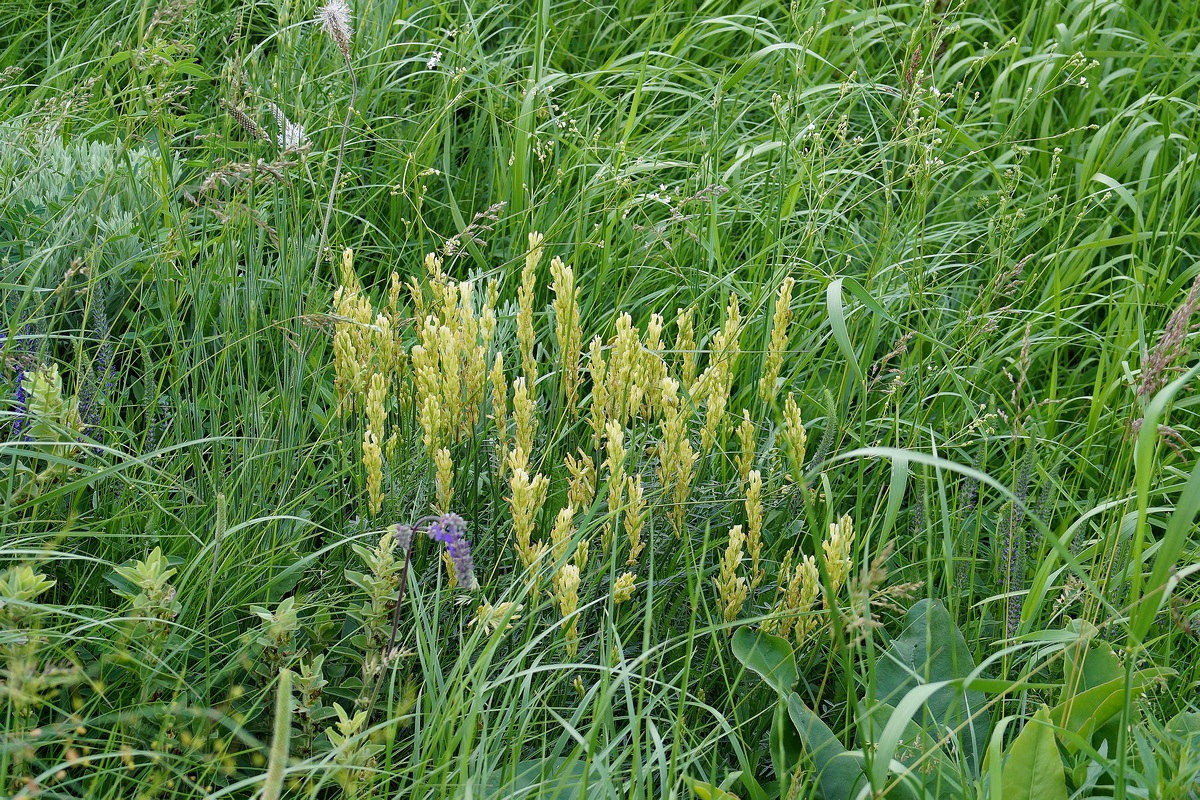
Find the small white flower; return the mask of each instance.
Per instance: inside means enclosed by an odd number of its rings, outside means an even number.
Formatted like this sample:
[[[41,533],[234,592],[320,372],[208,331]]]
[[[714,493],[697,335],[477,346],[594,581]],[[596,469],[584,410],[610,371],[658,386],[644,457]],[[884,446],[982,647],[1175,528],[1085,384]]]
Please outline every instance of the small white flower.
[[[442,58],[442,53],[436,49],[428,59],[426,67],[429,70],[436,70],[440,63]]]
[[[302,125],[291,122],[279,107],[273,101],[269,106],[278,128],[277,141],[280,150],[287,152],[307,149],[311,144]]]

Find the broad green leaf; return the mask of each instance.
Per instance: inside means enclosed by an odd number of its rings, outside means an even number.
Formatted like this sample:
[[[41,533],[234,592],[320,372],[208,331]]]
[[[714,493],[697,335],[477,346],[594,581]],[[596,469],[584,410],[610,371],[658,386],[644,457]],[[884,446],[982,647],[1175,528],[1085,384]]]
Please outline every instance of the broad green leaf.
[[[1054,730],[1050,722],[1050,712],[1044,705],[1024,727],[1010,748],[1002,770],[1002,800],[1064,800],[1068,797],[1063,763],[1055,742]]]
[[[789,715],[785,698],[781,696],[773,715],[769,739],[769,744],[774,771],[780,782],[780,796],[786,796],[791,782],[791,775],[803,752],[803,742]]]
[[[798,694],[791,692],[787,698],[788,714],[795,726],[806,751],[813,761],[821,795],[827,800],[845,800],[853,796],[866,781],[865,760],[861,751],[848,751],[824,722],[806,706]]]
[[[1065,700],[1081,691],[1093,688],[1117,679],[1123,678],[1124,670],[1109,644],[1095,635],[1091,635],[1081,639],[1078,643],[1065,649],[1065,655],[1071,667],[1064,685],[1062,699]]]
[[[1055,725],[1077,733],[1086,741],[1103,725],[1117,716],[1125,705],[1125,679],[1120,677],[1079,693],[1056,706],[1048,715]],[[1169,673],[1161,670],[1140,670],[1134,674],[1130,690],[1133,698],[1138,697],[1152,681]],[[1069,753],[1077,749],[1075,743],[1067,739],[1065,746]]]
[[[1200,745],[1200,713],[1194,712],[1180,712],[1171,719],[1166,725],[1167,732],[1187,743],[1189,747]]]
[[[901,733],[899,745],[893,748],[889,757],[913,770],[920,778],[928,798],[961,798],[965,794],[961,779],[961,770],[928,733],[909,718],[905,724]],[[883,731],[897,709],[887,704],[877,704],[860,723],[859,729],[860,743],[864,750],[869,746],[875,747],[880,741]]]
[[[878,661],[876,675],[876,702],[897,705],[916,686],[967,678],[976,667],[965,640],[942,603],[923,599],[908,610],[906,628]],[[966,691],[956,686],[948,686],[935,691],[925,703],[925,711],[918,719],[918,724],[937,740],[954,729],[962,751],[974,767],[984,748],[990,724],[985,695],[978,691]]]
[[[746,627],[739,627],[732,636],[732,649],[735,656],[743,665],[757,674],[781,695],[785,695],[792,690],[798,679],[798,672],[796,668],[792,650],[787,641],[779,637]]]

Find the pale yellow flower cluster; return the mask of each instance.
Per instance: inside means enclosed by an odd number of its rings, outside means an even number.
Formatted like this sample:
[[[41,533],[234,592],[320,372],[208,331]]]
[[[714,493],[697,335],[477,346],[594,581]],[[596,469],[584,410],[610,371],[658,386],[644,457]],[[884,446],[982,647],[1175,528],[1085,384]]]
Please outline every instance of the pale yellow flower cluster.
[[[679,367],[680,378],[684,386],[691,387],[695,382],[697,374],[697,348],[694,330],[693,315],[693,309],[677,309],[675,322],[677,330],[677,336],[675,344],[675,352]]]
[[[745,507],[747,518],[747,549],[751,559],[750,588],[751,592],[760,585],[765,576],[761,562],[763,546],[763,505],[762,501],[763,483],[759,470],[752,470],[748,475]]]
[[[451,279],[437,253],[425,257],[424,276],[412,278],[407,289],[415,314],[407,317],[400,308],[404,284],[392,273],[386,308],[376,311],[358,283],[349,250],[342,261],[342,284],[334,299],[334,359],[339,412],[360,414],[365,426],[361,447],[372,514],[381,512],[385,460],[392,458],[397,436],[391,415],[407,402],[429,461],[435,511],[447,514],[463,501],[454,493],[481,480],[502,481],[511,518],[511,545],[531,599],[549,584],[569,654],[577,654],[587,591],[608,585],[614,606],[633,600],[639,560],[654,543],[654,527],[665,517],[676,537],[686,534],[698,478],[737,481],[737,492],[726,495],[740,524],[730,527],[714,582],[723,621],[736,621],[768,578],[767,506],[786,487],[784,475],[772,475],[775,452],[759,455],[759,431],[770,431],[772,422],[730,406],[739,400],[773,408],[788,345],[794,279],[785,278],[776,295],[769,342],[756,388],[733,394],[744,324],[737,294],[729,294],[720,328],[699,330],[692,309],[676,309],[670,355],[664,360],[664,318],[651,313],[640,330],[629,313],[615,314],[611,333],[591,339],[586,352],[581,313],[582,295],[575,270],[559,256],[549,257],[550,308],[536,306],[546,239],[530,232],[516,293],[515,344],[506,354],[496,341],[499,285],[489,280],[485,297],[477,297],[471,282]],[[855,532],[847,515],[833,524],[819,554],[802,556],[790,551],[775,578],[772,612],[765,626],[804,644],[821,628],[849,579]],[[807,437],[796,396],[784,395],[776,436],[793,482],[802,483]],[[592,560],[629,569],[615,578],[589,574],[589,538],[598,528],[605,558]],[[493,632],[516,606],[480,604],[474,622]],[[487,477],[474,473],[488,463],[471,457],[478,443],[497,456]],[[549,324],[551,310],[556,348],[538,347],[539,326]],[[562,468],[545,462],[548,443],[565,444]],[[724,452],[732,421],[736,442]],[[562,415],[551,421],[542,415],[561,408]]]
[[[735,525],[729,531],[728,544],[721,561],[718,575],[714,580],[717,589],[724,622],[731,622],[736,620],[749,593],[749,585],[747,579],[739,574],[739,567],[744,557],[743,547],[745,540],[742,525]]]
[[[662,400],[663,416],[660,422],[660,437],[658,445],[659,462],[657,472],[664,499],[670,509],[669,516],[674,534],[677,538],[682,536],[686,520],[687,504],[691,494],[694,468],[699,455],[692,446],[688,431],[692,406],[678,397],[678,382],[668,377],[663,383]]]
[[[788,329],[792,315],[790,307],[792,291],[796,281],[790,277],[786,277],[782,283],[776,300],[771,333],[766,357],[758,386],[759,396],[763,403],[769,405],[774,394],[781,369],[788,338]]]
[[[454,467],[450,452],[447,448],[441,448],[434,454],[436,509],[439,513],[446,514],[453,511],[453,489]]]
[[[802,474],[804,461],[806,453],[807,433],[802,421],[800,410],[792,393],[788,393],[785,403],[781,436],[787,445],[788,455],[792,468],[792,474],[798,481]]]
[[[518,445],[509,454],[509,477],[510,495],[507,499],[513,519],[514,547],[521,563],[527,570],[532,568],[546,552],[546,544],[532,539],[536,526],[536,518],[545,503],[549,482],[546,476],[539,474],[530,475],[528,471],[528,456]]]
[[[817,562],[813,555],[805,555],[793,569],[790,565],[794,554],[790,550],[781,565],[779,573],[778,598],[764,629],[792,636],[799,648],[824,624],[825,618],[835,607],[838,596],[845,585],[852,566],[852,551],[854,540],[854,526],[850,515],[843,515],[836,523],[830,523],[828,537],[822,542],[822,553],[829,583],[827,592],[822,586]],[[823,607],[818,607],[818,597],[823,597]]]
[[[389,457],[393,454],[397,441],[394,430],[389,440],[387,427],[388,401],[404,375],[407,356],[400,339],[401,313],[398,305],[399,277],[393,272],[388,308],[377,312],[362,290],[354,269],[353,251],[347,248],[343,253],[340,269],[340,285],[334,294],[332,311],[335,384],[338,413],[345,416],[361,408],[367,422],[362,441],[362,461],[365,472],[371,514],[377,514],[382,508],[384,451],[382,445],[386,440]]]
[[[822,546],[831,592],[835,597],[844,585],[851,569],[851,549],[854,538],[853,519],[846,513],[837,522],[829,524],[829,533]]]
[[[582,573],[586,566],[588,557],[588,544],[586,539],[579,542],[574,551],[573,563],[567,563],[574,531],[573,524],[574,510],[570,505],[559,512],[551,533],[551,554],[557,567],[552,583],[554,597],[565,623],[564,638],[570,655],[574,657],[578,646],[578,616],[573,616],[578,606],[578,593]]]
[[[730,293],[726,317],[723,327],[713,338],[709,365],[689,390],[695,404],[705,403],[705,417],[701,435],[701,450],[707,453],[720,441],[726,421],[734,371],[740,352],[741,319],[737,295]]]
[[[521,283],[518,293],[517,337],[520,351],[523,374],[531,392],[536,391],[538,371],[534,350],[536,339],[534,327],[534,295],[536,288],[536,271],[542,257],[544,236],[533,231],[528,238],[529,247],[525,259],[525,264],[521,274]]]
[[[592,339],[589,351],[588,369],[592,382],[592,400],[590,421],[593,433],[593,446],[598,448],[610,422],[626,428],[637,414],[650,419],[661,406],[662,381],[667,373],[661,354],[662,318],[652,314],[644,342],[628,314],[620,314],[616,321],[616,331],[608,342],[606,358],[603,340],[598,336]]]
[[[745,490],[745,486],[754,462],[756,447],[755,436],[756,430],[748,410],[743,409],[741,421],[736,430],[739,446],[739,451],[736,457],[736,464],[739,482],[738,487],[739,493]]]
[[[398,311],[390,309],[385,313],[374,309],[369,299],[362,291],[353,267],[353,251],[347,248],[343,253],[340,271],[341,284],[334,294],[332,316],[334,327],[333,341],[336,391],[339,413],[346,414],[365,403],[368,385],[373,375],[379,374],[384,382],[384,394],[389,383],[403,374],[405,355],[398,336]],[[376,429],[377,434],[381,439],[386,432]]]
[[[614,581],[612,593],[614,605],[620,605],[632,599],[635,589],[636,575],[631,572],[627,571],[623,573]]]
[[[598,478],[594,462],[590,455],[580,449],[578,459],[568,454],[565,458],[564,462],[569,474],[568,501],[571,506],[577,509],[587,509],[595,499]]]
[[[441,258],[429,253],[425,262],[433,301],[426,304],[421,293],[413,290],[414,302],[420,297],[420,309],[426,311],[417,324],[418,343],[412,347],[411,358],[417,397],[417,416],[422,428],[425,447],[431,458],[440,449],[456,442],[473,429],[482,417],[487,375],[487,358],[495,328],[494,304],[498,295],[495,287],[489,287],[481,312],[476,312],[471,281],[455,282],[443,275]]]
[[[555,328],[559,349],[561,380],[568,410],[574,418],[578,411],[578,397],[581,378],[580,366],[582,343],[582,334],[579,305],[580,293],[576,286],[573,269],[556,256],[551,262],[550,267],[553,280]]]

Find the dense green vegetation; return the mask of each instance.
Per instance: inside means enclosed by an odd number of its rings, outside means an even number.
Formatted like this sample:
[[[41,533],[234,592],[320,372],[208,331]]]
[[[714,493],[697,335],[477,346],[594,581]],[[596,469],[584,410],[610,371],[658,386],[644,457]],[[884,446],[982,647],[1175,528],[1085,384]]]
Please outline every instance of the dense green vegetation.
[[[84,798],[283,797],[1192,798],[1200,791],[1200,636],[1197,309],[1200,304],[1200,9],[1188,2],[906,3],[626,0],[622,3],[236,0],[4,0],[0,23],[0,796]]]

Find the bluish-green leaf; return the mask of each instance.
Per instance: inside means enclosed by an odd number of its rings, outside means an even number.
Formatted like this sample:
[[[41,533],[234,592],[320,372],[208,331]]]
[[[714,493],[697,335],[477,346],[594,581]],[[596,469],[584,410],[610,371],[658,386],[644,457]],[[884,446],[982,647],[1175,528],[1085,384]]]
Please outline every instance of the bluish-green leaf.
[[[735,656],[743,665],[757,674],[781,695],[785,695],[792,690],[798,679],[798,675],[792,650],[787,641],[779,637],[747,627],[739,627],[732,637],[732,649]]]
[[[825,723],[806,706],[798,694],[791,692],[787,698],[788,713],[808,754],[812,758],[821,795],[827,800],[844,800],[853,796],[866,781],[864,756],[860,751],[848,751]]]
[[[923,599],[910,608],[906,617],[908,625],[878,661],[876,675],[876,701],[897,706],[908,692],[919,685],[967,678],[976,667],[965,640],[942,603]],[[961,748],[971,764],[976,766],[985,746],[991,719],[985,709],[986,696],[980,691],[965,691],[957,686],[947,686],[936,691],[926,700],[924,713],[917,718],[918,724],[937,740],[954,730]]]

